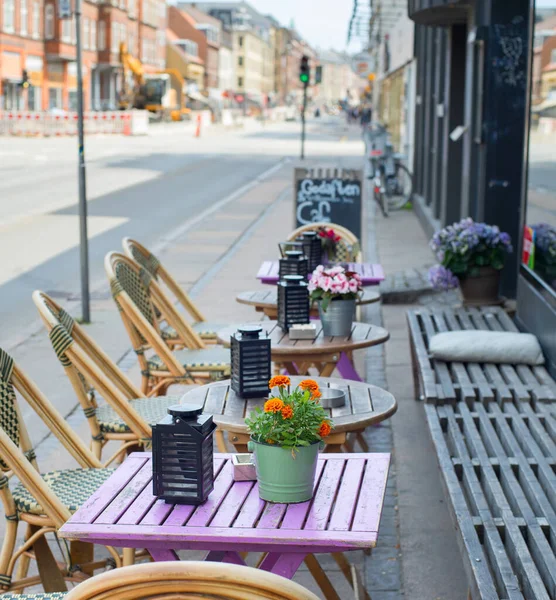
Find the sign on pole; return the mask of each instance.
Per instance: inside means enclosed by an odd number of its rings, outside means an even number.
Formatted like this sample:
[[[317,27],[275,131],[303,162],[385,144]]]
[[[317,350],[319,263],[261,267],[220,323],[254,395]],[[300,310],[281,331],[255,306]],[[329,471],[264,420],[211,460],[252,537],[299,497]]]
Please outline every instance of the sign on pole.
[[[58,0],[58,19],[70,19],[72,15],[71,0]]]

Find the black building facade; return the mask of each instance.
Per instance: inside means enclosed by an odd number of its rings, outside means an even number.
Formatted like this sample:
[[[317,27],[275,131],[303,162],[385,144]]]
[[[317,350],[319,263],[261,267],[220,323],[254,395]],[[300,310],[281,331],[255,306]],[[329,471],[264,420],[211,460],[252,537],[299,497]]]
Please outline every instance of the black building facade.
[[[415,54],[417,61],[417,100],[415,124],[414,207],[426,231],[431,234],[435,229],[468,216],[497,226],[511,235],[515,249],[503,274],[501,291],[506,297],[518,299],[517,324],[538,336],[551,364],[551,370],[556,373],[556,290],[531,267],[521,264],[524,225],[527,221],[527,151],[529,135],[530,91],[534,9],[533,0],[408,0],[409,17],[416,23]]]

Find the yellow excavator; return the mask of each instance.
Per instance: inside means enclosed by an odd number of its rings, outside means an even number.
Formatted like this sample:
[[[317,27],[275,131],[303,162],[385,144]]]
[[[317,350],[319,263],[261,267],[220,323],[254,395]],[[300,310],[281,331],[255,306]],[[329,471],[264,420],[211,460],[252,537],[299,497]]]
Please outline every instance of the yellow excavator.
[[[121,110],[133,108],[147,110],[156,115],[162,120],[180,121],[191,111],[186,106],[185,81],[177,69],[169,69],[150,74],[145,72],[142,63],[128,52],[126,43],[122,42],[120,46],[120,58],[123,68],[123,86],[119,95],[119,106]],[[129,74],[131,74],[133,82],[133,88],[129,84]]]

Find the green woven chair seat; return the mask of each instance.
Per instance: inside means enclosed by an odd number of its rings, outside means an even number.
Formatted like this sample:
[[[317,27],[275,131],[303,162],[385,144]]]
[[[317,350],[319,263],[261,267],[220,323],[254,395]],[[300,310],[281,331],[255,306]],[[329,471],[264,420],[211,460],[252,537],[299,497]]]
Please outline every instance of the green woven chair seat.
[[[211,340],[216,339],[218,331],[223,329],[227,326],[224,324],[219,324],[205,321],[192,324],[193,329],[202,339]],[[174,339],[178,337],[177,333],[174,328],[170,326],[166,326],[161,332],[163,339],[170,340]]]
[[[49,472],[41,475],[46,484],[50,487],[63,504],[72,512],[76,511],[98,488],[115,470],[110,468],[98,469],[92,468],[90,469],[69,469]],[[18,511],[42,516],[44,512],[38,502],[22,484],[18,484],[13,491],[13,497]]]
[[[65,598],[68,592],[39,593],[31,594],[21,594],[8,592],[0,595],[0,600],[57,600]]]
[[[131,399],[130,403],[137,413],[151,426],[157,424],[162,418],[166,416],[168,407],[180,403],[181,396],[159,396],[161,397]],[[110,405],[99,406],[96,412],[96,416],[102,433],[129,433],[131,430]]]
[[[204,371],[208,370],[226,373],[230,371],[230,350],[217,346],[212,348],[194,350],[190,349],[181,350],[174,352],[174,355],[187,371]],[[154,355],[148,359],[148,365],[151,370],[168,370],[158,355]]]

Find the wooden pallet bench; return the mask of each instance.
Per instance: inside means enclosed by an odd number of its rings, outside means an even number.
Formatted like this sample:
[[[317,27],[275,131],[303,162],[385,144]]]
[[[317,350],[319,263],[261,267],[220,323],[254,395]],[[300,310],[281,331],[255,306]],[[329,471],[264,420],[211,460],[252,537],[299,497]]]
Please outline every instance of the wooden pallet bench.
[[[429,359],[427,349],[430,338],[437,332],[461,329],[486,329],[500,331],[518,331],[511,320],[500,308],[449,310],[418,310],[408,313],[414,372],[417,396],[425,401],[425,413],[438,460],[470,586],[470,597],[474,599],[497,600],[556,600],[556,384],[544,368],[506,365],[449,363]]]

